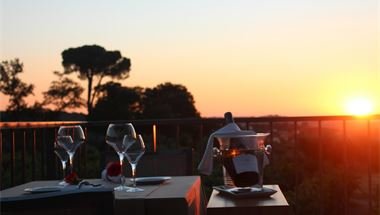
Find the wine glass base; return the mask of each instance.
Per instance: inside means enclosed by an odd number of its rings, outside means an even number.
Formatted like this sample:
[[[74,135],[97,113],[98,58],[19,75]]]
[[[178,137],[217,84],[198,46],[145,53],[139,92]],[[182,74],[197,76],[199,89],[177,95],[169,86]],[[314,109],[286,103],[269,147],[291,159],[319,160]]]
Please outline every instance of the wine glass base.
[[[129,188],[124,191],[127,192],[143,192],[144,190],[144,189],[136,187],[127,187]]]
[[[129,189],[130,187],[124,185],[120,185],[116,187],[114,187],[114,191],[125,191]]]
[[[61,181],[57,184],[61,186],[66,186],[70,185],[70,184],[63,180],[64,181]]]

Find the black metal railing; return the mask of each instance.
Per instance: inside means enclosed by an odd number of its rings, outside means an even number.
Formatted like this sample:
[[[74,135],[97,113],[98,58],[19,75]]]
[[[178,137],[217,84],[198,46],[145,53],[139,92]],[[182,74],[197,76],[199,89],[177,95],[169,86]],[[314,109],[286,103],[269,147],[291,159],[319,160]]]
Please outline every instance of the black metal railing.
[[[380,115],[360,118],[349,116],[316,116],[294,117],[256,117],[234,118],[241,128],[272,133],[266,141],[273,146],[271,162],[265,173],[265,183],[279,183],[291,205],[293,214],[375,214],[379,212],[380,150]],[[109,123],[122,122],[131,122],[135,125],[137,132],[142,133],[149,151],[154,152],[168,149],[189,148],[193,149],[193,174],[198,174],[196,169],[204,150],[209,135],[224,124],[224,118],[199,118],[195,119],[171,119],[149,120],[119,121],[98,121],[92,122],[82,121],[50,122],[0,122],[0,165],[1,179],[0,184],[2,189],[32,180],[49,179],[58,179],[60,170],[59,163],[53,152],[53,145],[58,127],[64,124],[79,124],[84,128],[87,140],[79,149],[76,156],[75,164],[82,177],[99,177],[100,172],[106,161],[105,154],[111,150],[104,142],[105,130]]]

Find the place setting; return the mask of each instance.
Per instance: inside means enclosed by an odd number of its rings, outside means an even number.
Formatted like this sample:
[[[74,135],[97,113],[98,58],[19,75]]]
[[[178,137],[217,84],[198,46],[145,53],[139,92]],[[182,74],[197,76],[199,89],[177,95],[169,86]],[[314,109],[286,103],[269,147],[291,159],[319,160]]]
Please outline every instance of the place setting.
[[[89,182],[89,181],[80,179],[74,169],[74,157],[77,150],[85,141],[85,136],[82,127],[78,125],[60,126],[57,132],[57,136],[54,145],[54,153],[59,159],[61,164],[62,174],[63,179],[55,185],[39,186],[38,187],[26,188],[24,190],[25,193],[33,194],[42,193],[74,191],[87,191],[94,188],[99,188],[103,187],[102,184]]]
[[[132,123],[125,123],[123,124],[110,124],[107,129],[106,136],[106,143],[114,149],[119,158],[119,162],[110,162],[102,173],[102,179],[109,182],[120,184],[114,188],[115,191],[132,192],[143,192],[145,189],[136,185],[156,185],[165,183],[171,180],[170,176],[137,177],[137,171],[136,171],[138,163],[146,150],[145,143],[141,134],[137,134]],[[132,177],[126,180],[123,169],[124,169],[125,158],[127,160],[131,168],[131,175]]]

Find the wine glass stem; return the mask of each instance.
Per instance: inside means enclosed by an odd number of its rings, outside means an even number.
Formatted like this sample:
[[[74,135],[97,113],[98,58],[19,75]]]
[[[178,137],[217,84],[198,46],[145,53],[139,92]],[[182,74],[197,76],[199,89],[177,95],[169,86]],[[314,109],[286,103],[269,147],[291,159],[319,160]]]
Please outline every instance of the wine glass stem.
[[[63,179],[65,178],[66,168],[66,161],[61,161],[62,165],[63,177],[62,175]]]
[[[136,182],[135,178],[136,172],[136,164],[132,163],[131,162],[132,175],[133,183],[133,187],[136,187]]]
[[[120,184],[121,182],[120,186],[123,186],[125,182],[123,171],[123,162],[124,158],[123,154],[119,154],[120,170]]]
[[[70,170],[72,174],[73,170],[74,172],[73,160],[74,154],[73,153],[69,153]]]

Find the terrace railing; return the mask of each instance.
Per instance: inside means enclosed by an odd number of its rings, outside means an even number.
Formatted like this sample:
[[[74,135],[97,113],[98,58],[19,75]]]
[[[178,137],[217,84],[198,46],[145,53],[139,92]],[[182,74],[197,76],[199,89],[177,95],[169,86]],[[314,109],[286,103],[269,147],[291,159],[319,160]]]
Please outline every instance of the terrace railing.
[[[368,117],[358,118],[350,116],[317,116],[295,117],[257,117],[235,118],[235,122],[243,129],[249,129],[258,132],[271,132],[266,142],[274,146],[270,164],[265,171],[264,183],[275,183],[280,185],[292,207],[293,214],[378,214],[380,206],[379,194],[380,170],[380,115]],[[100,172],[107,162],[107,155],[113,151],[104,141],[105,132],[109,123],[131,122],[135,125],[137,132],[142,134],[149,150],[153,153],[165,150],[184,148],[191,148],[193,152],[193,174],[198,174],[196,167],[203,153],[208,137],[211,133],[224,125],[224,118],[199,118],[195,119],[176,119],[109,121],[24,122],[0,122],[0,166],[1,178],[0,185],[2,189],[32,180],[49,179],[60,179],[60,163],[53,153],[53,145],[58,127],[65,124],[79,124],[85,129],[86,143],[81,146],[76,155],[75,163],[80,176],[84,178],[99,177]],[[220,183],[220,166],[215,166],[215,175],[204,177],[206,186],[210,186],[214,183]]]

